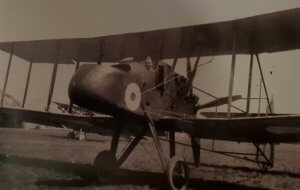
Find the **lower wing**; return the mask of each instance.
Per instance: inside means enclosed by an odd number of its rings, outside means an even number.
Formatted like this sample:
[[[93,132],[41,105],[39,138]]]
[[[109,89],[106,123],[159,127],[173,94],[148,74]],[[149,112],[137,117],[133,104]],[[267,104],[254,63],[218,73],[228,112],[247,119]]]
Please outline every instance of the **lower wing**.
[[[168,118],[162,118],[158,123],[159,127],[165,130],[170,130],[181,131],[194,136],[201,138],[242,142],[272,143],[283,143],[300,142],[300,115],[277,115],[275,116],[251,117],[227,118],[210,118],[200,119],[194,118],[190,119]]]
[[[192,118],[187,119],[179,118],[161,118],[159,121],[155,122],[157,128],[161,131],[175,131],[187,133],[187,134],[201,138],[221,140],[227,140],[241,142],[276,143],[289,142],[300,142],[300,115],[277,115],[273,116],[253,117],[218,118],[206,118],[202,119]],[[137,128],[134,126],[143,126],[143,123],[124,121],[118,120],[112,117],[106,116],[86,116],[52,113],[48,112],[9,108],[0,108],[0,125],[5,125],[20,124],[23,122],[35,123],[45,125],[57,127],[66,127],[78,130],[83,129],[83,131],[97,133],[103,135],[111,135],[116,125],[120,125],[132,132]]]
[[[0,125],[9,127],[19,125],[23,122],[33,123],[50,126],[57,127],[64,127],[71,128],[77,130],[83,129],[81,130],[88,132],[92,132],[104,135],[112,134],[115,124],[115,120],[113,117],[105,116],[85,116],[66,114],[53,113],[49,112],[28,110],[23,109],[7,108],[2,107],[0,110]]]

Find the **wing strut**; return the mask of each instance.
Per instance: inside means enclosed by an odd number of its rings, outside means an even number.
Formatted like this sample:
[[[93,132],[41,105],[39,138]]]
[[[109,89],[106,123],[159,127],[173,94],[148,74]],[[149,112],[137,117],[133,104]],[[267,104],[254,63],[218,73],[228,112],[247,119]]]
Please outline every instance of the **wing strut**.
[[[249,115],[250,106],[251,90],[252,84],[252,80],[253,64],[253,54],[251,54],[249,69],[248,85],[247,98],[246,114]]]
[[[32,59],[34,54],[35,48],[35,46],[33,45],[31,53],[31,57],[29,61],[29,67],[27,75],[26,83],[25,87],[24,96],[23,94],[22,108],[24,108],[26,102],[28,89],[31,75],[32,66],[33,62]]]
[[[234,78],[235,65],[236,57],[236,32],[235,30],[233,37],[232,46],[233,44],[232,51],[232,59],[230,73],[229,91],[228,95],[229,99],[228,97],[228,106],[227,117],[230,118],[231,116],[231,110],[232,96],[233,92]]]
[[[191,81],[192,79],[191,84],[192,84],[194,80],[198,67],[198,66],[200,59],[201,55],[201,51],[200,49],[198,56],[196,58],[193,70],[191,76],[192,77]]]
[[[170,73],[171,74],[174,72],[177,64],[178,58],[182,48],[183,41],[185,34],[184,30],[182,30],[182,34],[180,39],[179,48],[177,49],[175,57],[173,61],[172,67]]]
[[[259,68],[260,73],[262,82],[263,84],[264,89],[267,99],[268,104],[271,109],[271,104],[269,98],[268,93],[265,82],[262,70],[260,61],[259,56],[259,54],[256,54],[256,57]],[[273,112],[270,108],[270,113],[273,114]]]
[[[2,93],[0,105],[2,108],[3,104],[3,103],[5,95],[7,84],[10,71],[11,64],[12,60],[12,58],[14,51],[14,44],[11,49],[10,55],[7,68],[5,79],[4,86],[2,90]]]
[[[50,106],[52,98],[54,88],[56,77],[58,65],[59,53],[61,45],[61,43],[58,43],[57,48],[57,53],[55,62],[53,67],[51,80],[49,92],[48,97],[46,108],[46,111],[49,111]]]
[[[24,108],[27,96],[28,89],[31,75],[32,66],[33,62],[31,60],[30,62],[29,69],[28,71],[26,83],[25,89],[23,97],[22,106],[22,108]]]
[[[76,72],[80,65],[81,57],[81,53],[83,44],[81,42],[80,47],[80,48],[78,52],[76,53],[78,53],[77,56],[76,64],[75,68],[75,72]],[[68,108],[68,113],[72,113],[73,104],[71,100]]]

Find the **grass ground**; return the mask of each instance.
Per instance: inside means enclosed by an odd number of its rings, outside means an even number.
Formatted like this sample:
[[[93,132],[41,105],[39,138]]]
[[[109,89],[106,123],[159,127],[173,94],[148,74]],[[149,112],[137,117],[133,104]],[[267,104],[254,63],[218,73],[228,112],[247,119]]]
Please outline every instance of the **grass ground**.
[[[0,189],[164,189],[168,187],[166,182],[165,177],[162,173],[155,148],[151,139],[145,138],[136,148],[113,179],[102,184],[98,183],[95,179],[92,164],[97,154],[102,150],[109,149],[111,138],[93,134],[89,134],[86,141],[81,141],[65,138],[68,131],[62,130],[45,129],[35,130],[13,129],[6,129],[2,128],[0,131]],[[192,167],[190,185],[191,189],[300,189],[300,145],[281,144],[276,146],[275,167],[268,172],[264,173],[259,171],[256,164],[207,152],[201,151],[201,166],[196,169]],[[248,144],[242,144],[220,141],[215,141],[215,150],[242,151],[254,151],[253,147]],[[185,156],[189,161],[192,157],[191,150],[182,146],[178,146],[176,152]],[[210,140],[201,140],[201,146],[211,148],[212,145]],[[121,139],[119,153],[128,142],[128,139]],[[162,144],[166,152],[168,146],[167,142]],[[183,136],[178,138],[184,142],[188,140]]]

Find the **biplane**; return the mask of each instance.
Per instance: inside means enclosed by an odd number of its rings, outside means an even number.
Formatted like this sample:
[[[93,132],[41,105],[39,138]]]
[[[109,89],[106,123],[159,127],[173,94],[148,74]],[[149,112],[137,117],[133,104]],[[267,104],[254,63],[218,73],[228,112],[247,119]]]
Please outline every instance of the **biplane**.
[[[227,152],[216,152],[231,156],[255,162],[263,169],[267,169],[273,166],[274,158],[274,144],[279,143],[300,142],[300,115],[276,114],[270,109],[268,114],[250,113],[250,109],[253,66],[255,59],[258,65],[267,103],[271,107],[266,84],[264,78],[259,55],[263,53],[271,53],[296,49],[300,49],[300,25],[297,21],[300,17],[300,8],[287,10],[229,21],[142,32],[89,38],[4,42],[0,42],[0,49],[10,54],[2,95],[6,92],[7,80],[13,56],[17,56],[31,63],[30,64],[22,105],[22,109],[0,107],[1,122],[18,121],[36,123],[59,127],[66,125],[78,130],[88,130],[99,134],[112,136],[111,146],[110,150],[100,152],[95,159],[94,166],[99,180],[112,175],[121,166],[144,136],[152,137],[160,159],[162,169],[166,174],[171,189],[185,189],[188,185],[189,169],[188,164],[199,166],[200,150],[200,139],[210,139],[252,143],[257,150],[256,159],[247,159],[243,153]],[[232,55],[228,97],[218,98],[192,85],[202,56]],[[76,71],[69,84],[68,91],[70,102],[70,110],[75,105],[99,113],[106,114],[106,116],[88,116],[52,113],[48,111],[51,103],[58,65],[63,63],[70,64],[76,64]],[[24,109],[32,66],[33,63],[53,63],[53,68],[47,104],[45,112]],[[233,95],[234,78],[236,59],[237,54],[249,55],[250,60],[246,110],[237,108],[241,112],[232,112],[232,102],[242,98],[238,95]],[[175,133],[185,133],[189,135],[193,154],[193,163],[188,163],[180,155],[176,155],[176,144]],[[120,135],[128,131],[134,138],[121,155],[116,156]],[[196,112],[201,109],[217,106],[227,104],[227,112],[215,112],[205,113],[202,118],[195,117]],[[187,71],[186,78],[176,73],[175,68],[178,62],[182,58],[186,60]],[[159,136],[167,134],[169,145],[169,160],[164,153],[160,145]],[[216,100],[200,105],[195,90],[212,96]],[[260,145],[267,145],[271,149],[268,155]],[[173,60],[171,65],[164,63],[165,58]],[[80,66],[80,62],[95,62],[98,64],[85,64]],[[118,64],[103,65],[104,62]],[[190,58],[196,58],[193,64]],[[2,96],[1,105],[4,97]]]

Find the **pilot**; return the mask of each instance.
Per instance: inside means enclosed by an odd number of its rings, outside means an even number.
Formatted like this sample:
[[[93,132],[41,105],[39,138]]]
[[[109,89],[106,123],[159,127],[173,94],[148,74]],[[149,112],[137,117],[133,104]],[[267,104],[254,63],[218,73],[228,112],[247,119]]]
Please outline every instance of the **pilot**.
[[[145,60],[146,68],[151,71],[154,72],[153,64],[152,60],[150,56],[147,56]]]

